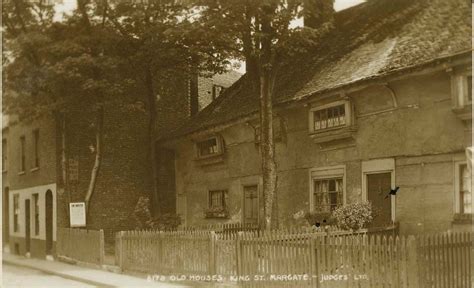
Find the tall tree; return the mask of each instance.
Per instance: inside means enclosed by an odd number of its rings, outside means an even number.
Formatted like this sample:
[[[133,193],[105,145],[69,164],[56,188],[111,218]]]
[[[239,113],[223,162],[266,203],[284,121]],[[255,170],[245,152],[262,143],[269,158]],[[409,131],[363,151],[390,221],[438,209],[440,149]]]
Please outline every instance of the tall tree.
[[[275,83],[282,67],[289,64],[299,54],[303,54],[319,43],[324,36],[333,29],[333,0],[262,0],[258,1],[246,0],[196,0],[195,4],[199,12],[199,20],[215,47],[229,51],[233,56],[244,60],[246,64],[246,77],[249,84],[259,97],[260,123],[260,146],[264,201],[265,205],[265,229],[271,229],[274,224],[275,199],[277,191],[277,167],[275,159],[275,146],[273,136],[273,99]],[[304,16],[308,20],[309,27],[293,27],[293,21]]]
[[[95,186],[99,171],[101,160],[104,106],[107,102],[114,101],[126,90],[128,83],[121,72],[124,66],[124,61],[110,52],[115,44],[100,18],[90,19],[78,3],[79,8],[72,17],[62,22],[52,22],[52,7],[40,5],[23,0],[16,0],[2,13],[9,18],[5,23],[9,62],[4,65],[5,92],[4,97],[4,112],[17,115],[23,121],[31,121],[46,114],[53,114],[61,123],[62,153],[62,182],[65,187],[67,183],[66,166],[66,145],[67,117],[68,113],[79,110],[96,114],[89,120],[95,131],[95,161],[91,171],[90,183],[84,200],[88,209]],[[49,15],[47,21],[44,15]]]

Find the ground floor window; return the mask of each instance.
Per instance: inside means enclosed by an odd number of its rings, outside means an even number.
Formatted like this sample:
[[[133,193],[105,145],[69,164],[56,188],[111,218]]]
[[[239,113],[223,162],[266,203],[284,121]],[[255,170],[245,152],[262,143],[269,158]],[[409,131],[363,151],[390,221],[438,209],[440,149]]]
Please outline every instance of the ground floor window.
[[[344,204],[345,182],[345,169],[344,165],[317,168],[310,170],[311,187],[310,196],[310,204],[311,202],[310,211],[317,213],[330,213],[340,206]]]
[[[209,208],[212,209],[225,209],[227,205],[226,204],[226,197],[227,191],[225,190],[212,190],[214,191],[209,191]]]
[[[467,164],[463,163],[464,164],[459,164],[459,175],[458,188],[457,186],[459,200],[458,207],[460,214],[468,214],[472,213],[472,209],[471,188],[471,177],[470,172],[468,169]]]
[[[39,223],[39,195],[40,194],[37,193],[33,194],[34,210],[34,227],[35,235],[39,235],[40,226]]]
[[[314,204],[315,211],[320,212],[331,212],[343,203],[343,181],[342,176],[341,178],[327,179],[320,179],[314,180],[314,190],[313,194]]]
[[[13,220],[14,232],[18,232],[19,230],[19,216],[20,212],[19,201],[19,196],[20,195],[16,194],[14,195],[13,196],[13,210],[14,216]]]

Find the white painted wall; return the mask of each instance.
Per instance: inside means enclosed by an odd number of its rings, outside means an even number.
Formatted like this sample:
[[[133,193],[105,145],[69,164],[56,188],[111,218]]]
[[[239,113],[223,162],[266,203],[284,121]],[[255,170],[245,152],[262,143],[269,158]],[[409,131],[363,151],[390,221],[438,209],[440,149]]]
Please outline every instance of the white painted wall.
[[[56,228],[57,218],[56,195],[56,183],[44,185],[15,190],[11,190],[9,194],[9,212],[10,210],[9,225],[10,235],[14,237],[26,237],[25,224],[25,200],[30,198],[30,220],[31,238],[34,239],[46,240],[45,203],[46,191],[51,190],[53,198],[53,203],[52,207],[53,211],[53,241],[56,241]],[[20,210],[19,215],[19,231],[14,232],[14,215],[13,198],[17,193],[19,196],[19,206]],[[39,197],[38,201],[39,209],[39,224],[40,230],[38,235],[35,235],[34,218],[34,203],[33,194],[35,194],[37,193]]]

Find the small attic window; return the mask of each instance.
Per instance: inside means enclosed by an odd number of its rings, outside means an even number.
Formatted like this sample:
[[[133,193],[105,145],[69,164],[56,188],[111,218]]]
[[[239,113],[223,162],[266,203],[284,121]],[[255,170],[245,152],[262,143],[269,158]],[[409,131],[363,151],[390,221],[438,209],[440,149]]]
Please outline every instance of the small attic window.
[[[224,87],[219,85],[214,84],[212,88],[212,99],[214,100],[218,97],[220,96],[224,89]]]
[[[198,158],[203,158],[215,155],[218,155],[222,153],[223,149],[222,150],[222,145],[219,137],[215,136],[205,140],[197,142],[197,146]]]
[[[346,127],[351,125],[351,110],[350,101],[337,101],[324,106],[314,107],[310,110],[310,133],[314,133]]]

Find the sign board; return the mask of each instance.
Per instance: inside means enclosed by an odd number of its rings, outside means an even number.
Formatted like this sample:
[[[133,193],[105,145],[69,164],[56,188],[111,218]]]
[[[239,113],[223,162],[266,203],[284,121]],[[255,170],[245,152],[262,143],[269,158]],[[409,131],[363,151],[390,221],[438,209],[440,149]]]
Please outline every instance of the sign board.
[[[68,175],[69,181],[73,182],[77,182],[79,177],[78,160],[74,159],[69,159],[68,164]]]
[[[70,206],[70,227],[85,227],[86,225],[86,219],[85,202],[75,202],[69,204]]]

